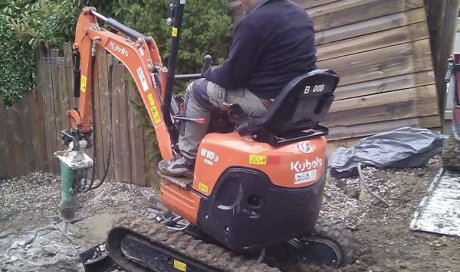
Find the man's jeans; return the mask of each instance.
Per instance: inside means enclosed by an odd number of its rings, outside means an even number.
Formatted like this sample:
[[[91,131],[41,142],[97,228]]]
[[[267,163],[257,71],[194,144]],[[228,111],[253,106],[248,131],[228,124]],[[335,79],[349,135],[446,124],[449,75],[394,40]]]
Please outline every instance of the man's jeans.
[[[218,109],[226,112],[229,108],[224,104],[238,104],[246,115],[258,117],[262,116],[267,112],[267,108],[262,104],[261,100],[247,89],[243,88],[228,90],[205,79],[199,79],[190,84],[187,89],[185,105],[185,118],[205,118],[205,124],[199,124],[195,122],[187,121],[183,121],[180,131],[179,142],[179,147],[183,156],[191,160],[195,159],[198,151],[199,144],[207,132],[211,115],[211,111]]]

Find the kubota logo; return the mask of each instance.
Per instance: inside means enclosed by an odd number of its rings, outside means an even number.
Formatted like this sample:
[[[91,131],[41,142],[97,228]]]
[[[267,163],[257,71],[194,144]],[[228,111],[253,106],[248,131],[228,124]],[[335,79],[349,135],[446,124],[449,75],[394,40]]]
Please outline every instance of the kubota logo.
[[[305,141],[300,143],[299,142],[298,147],[299,151],[303,153],[308,154],[312,153],[314,150],[313,146],[311,145],[309,141]]]
[[[121,47],[117,44],[111,41],[110,42],[109,44],[112,49],[117,52],[127,57],[128,57],[128,52],[125,48]]]
[[[317,157],[312,161],[311,161],[307,159],[305,161],[301,161],[291,162],[291,170],[296,172],[299,173],[307,171],[314,169],[318,169],[317,168],[322,166],[323,162],[323,161],[321,158]]]

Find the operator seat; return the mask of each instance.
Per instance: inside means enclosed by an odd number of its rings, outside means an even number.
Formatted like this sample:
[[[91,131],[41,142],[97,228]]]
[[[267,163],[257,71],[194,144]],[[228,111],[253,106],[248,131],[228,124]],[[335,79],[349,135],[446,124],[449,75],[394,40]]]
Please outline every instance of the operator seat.
[[[318,69],[297,77],[290,81],[282,90],[268,110],[267,114],[261,117],[248,117],[238,126],[237,130],[241,136],[247,135],[251,135],[255,141],[264,142],[274,146],[287,143],[311,138],[316,136],[328,134],[328,129],[318,124],[325,118],[334,98],[333,94],[339,82],[339,77],[334,71],[327,69]]]

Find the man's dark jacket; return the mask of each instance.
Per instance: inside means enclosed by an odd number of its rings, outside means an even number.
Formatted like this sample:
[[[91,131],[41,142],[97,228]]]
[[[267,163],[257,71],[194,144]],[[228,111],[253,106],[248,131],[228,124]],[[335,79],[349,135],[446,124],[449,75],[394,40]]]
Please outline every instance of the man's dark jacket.
[[[304,10],[296,4],[287,0],[271,0],[257,7],[240,22],[235,29],[234,38],[228,57],[223,64],[207,71],[204,75],[206,79],[228,89],[243,87],[247,88],[260,98],[274,98],[289,81],[299,75],[315,69],[316,53],[314,42],[314,33],[312,21]]]

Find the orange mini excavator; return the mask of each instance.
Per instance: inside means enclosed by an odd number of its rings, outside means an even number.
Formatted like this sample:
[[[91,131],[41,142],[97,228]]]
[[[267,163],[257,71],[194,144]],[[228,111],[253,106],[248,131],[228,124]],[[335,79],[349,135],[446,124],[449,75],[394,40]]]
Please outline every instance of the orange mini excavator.
[[[315,70],[291,80],[280,93],[264,117],[256,118],[241,118],[224,128],[214,125],[200,144],[193,180],[165,177],[161,177],[161,199],[168,210],[155,219],[139,218],[125,221],[111,230],[104,245],[110,260],[127,271],[302,271],[289,266],[294,263],[312,262],[335,267],[341,266],[350,260],[350,252],[346,245],[349,239],[347,231],[340,232],[332,225],[317,226],[327,168],[326,139],[328,129],[318,124],[325,117],[334,97],[333,93],[340,79],[332,70]],[[63,141],[75,150],[90,146],[94,136],[93,110],[95,57],[98,48],[103,48],[124,64],[134,80],[156,133],[159,148],[163,159],[171,159],[178,150],[177,143],[179,122],[195,122],[182,117],[179,99],[173,98],[173,84],[175,80],[200,78],[202,74],[174,75],[185,1],[174,0],[170,6],[171,44],[168,67],[164,66],[154,39],[147,37],[111,18],[104,17],[91,7],[84,8],[78,20],[74,47],[75,95],[79,106],[68,112],[72,128],[63,133]],[[103,21],[111,31],[100,27],[97,21]],[[97,187],[84,181],[86,190]],[[206,57],[203,69],[207,69],[210,59]],[[86,268],[93,267],[95,262],[87,262]]]

